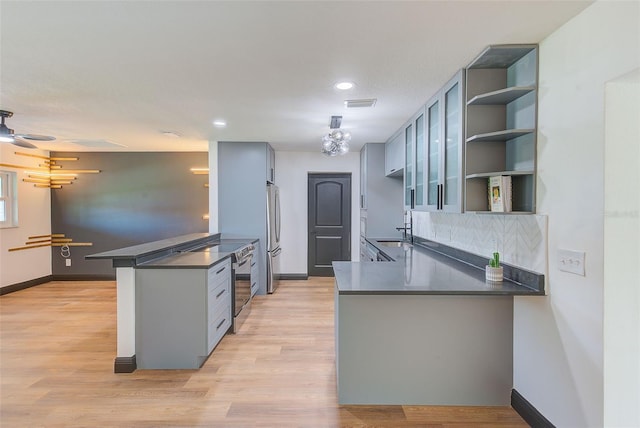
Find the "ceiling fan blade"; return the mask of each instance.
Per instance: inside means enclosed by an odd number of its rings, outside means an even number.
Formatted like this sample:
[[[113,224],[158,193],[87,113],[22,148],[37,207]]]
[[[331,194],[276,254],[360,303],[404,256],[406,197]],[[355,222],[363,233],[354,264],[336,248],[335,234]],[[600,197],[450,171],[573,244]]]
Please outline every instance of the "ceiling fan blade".
[[[55,137],[43,135],[33,134],[16,134],[15,137],[31,140],[40,141],[52,141],[56,139]]]
[[[16,139],[12,144],[13,144],[20,147],[32,149],[36,149],[38,147],[33,144],[26,141],[20,139]]]

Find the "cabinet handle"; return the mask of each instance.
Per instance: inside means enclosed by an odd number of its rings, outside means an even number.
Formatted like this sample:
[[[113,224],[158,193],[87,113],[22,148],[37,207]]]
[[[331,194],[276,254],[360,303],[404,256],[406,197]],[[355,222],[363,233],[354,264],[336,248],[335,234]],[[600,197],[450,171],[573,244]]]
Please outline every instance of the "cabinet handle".
[[[222,268],[216,272],[216,275],[221,273],[222,272],[226,269],[226,266]]]
[[[439,210],[443,209],[443,201],[444,191],[442,183],[441,185],[438,185],[438,208]]]
[[[256,265],[256,262],[253,262],[251,265],[252,267]]]
[[[226,319],[226,318],[224,319],[217,325],[216,330],[217,330],[225,323]]]
[[[410,203],[411,209],[414,209],[415,207],[415,189],[411,189],[410,192],[410,199],[411,199]]]
[[[389,171],[392,172],[396,171],[396,169],[394,168]]]
[[[216,296],[216,300],[217,299],[227,290],[225,289],[223,289],[223,290],[219,292]]]

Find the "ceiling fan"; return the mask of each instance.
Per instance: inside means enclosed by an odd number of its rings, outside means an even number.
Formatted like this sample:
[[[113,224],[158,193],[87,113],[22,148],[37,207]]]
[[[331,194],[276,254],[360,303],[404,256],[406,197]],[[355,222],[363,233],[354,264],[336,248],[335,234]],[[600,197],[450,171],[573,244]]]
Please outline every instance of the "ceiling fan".
[[[51,141],[55,140],[55,137],[35,134],[15,134],[13,129],[8,128],[5,123],[5,119],[13,116],[13,112],[4,110],[0,110],[1,121],[0,128],[0,143],[10,143],[25,148],[38,148],[35,145],[25,140],[44,141]]]

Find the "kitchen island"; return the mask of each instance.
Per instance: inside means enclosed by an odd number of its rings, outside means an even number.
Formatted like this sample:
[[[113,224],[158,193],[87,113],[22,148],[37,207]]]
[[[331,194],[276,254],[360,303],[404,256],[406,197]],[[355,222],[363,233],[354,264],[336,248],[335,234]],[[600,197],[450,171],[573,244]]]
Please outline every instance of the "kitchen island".
[[[333,262],[336,283],[335,296],[336,366],[339,404],[435,405],[509,405],[512,386],[513,295],[544,295],[543,275],[507,266],[504,275],[526,281],[522,283],[506,279],[500,283],[485,282],[484,270],[474,265],[484,260],[432,242],[422,241],[419,246],[401,242],[396,246],[388,246],[383,242],[372,239],[368,241],[392,260],[387,262]]]
[[[117,354],[114,365],[114,373],[128,373],[140,368],[198,368],[204,363],[212,350],[229,328],[232,321],[232,257],[234,249],[253,243],[258,239],[226,238],[220,234],[196,233],[85,256],[88,259],[111,259],[116,272],[117,290]]]

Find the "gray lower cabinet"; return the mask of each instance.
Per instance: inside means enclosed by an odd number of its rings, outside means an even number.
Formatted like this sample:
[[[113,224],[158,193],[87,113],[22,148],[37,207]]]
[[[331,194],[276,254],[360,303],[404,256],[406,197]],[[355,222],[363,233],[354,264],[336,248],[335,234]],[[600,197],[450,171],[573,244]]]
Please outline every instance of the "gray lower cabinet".
[[[253,259],[251,262],[250,278],[251,286],[251,294],[252,298],[257,292],[259,287],[259,273],[258,264],[257,260]]]
[[[231,260],[228,258],[210,268],[136,269],[136,361],[138,369],[192,369],[201,367],[211,352],[230,328],[232,323],[231,298]]]
[[[513,296],[412,294],[408,288],[408,293],[390,294],[340,294],[336,288],[335,301],[335,341],[338,402],[342,405],[438,405],[461,406],[508,406],[513,385],[513,300]]]

